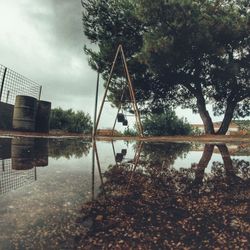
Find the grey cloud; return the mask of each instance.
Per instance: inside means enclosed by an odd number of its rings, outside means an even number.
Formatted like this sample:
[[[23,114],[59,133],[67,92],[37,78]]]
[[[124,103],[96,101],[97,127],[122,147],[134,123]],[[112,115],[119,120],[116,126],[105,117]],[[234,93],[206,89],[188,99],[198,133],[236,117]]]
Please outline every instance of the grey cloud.
[[[25,17],[33,28],[34,26],[36,30],[40,35],[40,39],[43,40],[48,50],[45,56],[52,57],[52,59],[46,63],[38,60],[36,64],[31,66],[29,75],[44,85],[43,87],[44,97],[54,100],[56,107],[63,99],[72,100],[67,102],[68,107],[74,106],[74,99],[86,96],[94,96],[95,88],[96,73],[89,68],[87,61],[87,59],[83,51],[83,47],[87,40],[83,33],[82,20],[82,7],[80,1],[54,0],[37,0],[37,1],[27,0],[21,7]],[[75,61],[77,65],[73,65]]]
[[[39,0],[32,4],[34,7],[25,8],[29,17],[31,22],[34,22],[35,25],[42,30],[44,30],[42,26],[45,26],[49,34],[48,35],[52,38],[54,49],[59,49],[66,48],[72,52],[75,53],[83,52],[82,48],[84,44],[88,42],[86,38],[83,33],[82,20],[82,8],[80,0],[44,0],[46,1]]]

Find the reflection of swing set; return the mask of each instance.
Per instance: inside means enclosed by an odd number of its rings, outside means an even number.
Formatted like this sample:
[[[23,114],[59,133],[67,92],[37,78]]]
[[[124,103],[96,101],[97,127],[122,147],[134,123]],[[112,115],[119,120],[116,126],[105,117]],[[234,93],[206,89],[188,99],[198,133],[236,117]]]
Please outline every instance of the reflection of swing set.
[[[126,189],[128,191],[136,169],[138,165],[140,157],[143,144],[143,142],[139,142],[139,143],[135,151],[135,154],[132,161],[130,162],[125,162],[131,164],[132,166],[131,176],[130,176],[128,185]],[[99,176],[101,183],[102,190],[104,194],[104,196],[106,196],[104,187],[104,183],[102,174],[100,160],[96,143],[96,141],[93,141],[93,152],[94,156],[93,160],[94,162],[96,160],[98,171]],[[115,161],[115,165],[117,166],[124,160],[124,156],[127,154],[127,149],[123,149],[122,148],[121,153],[116,153],[113,141],[112,142],[112,147]],[[94,201],[95,191],[95,187],[94,189],[95,181],[95,165],[93,161],[92,177],[92,198]]]
[[[126,81],[125,85],[123,87],[122,93],[119,102],[118,106],[118,110],[113,127],[112,128],[112,136],[114,136],[114,132],[115,128],[117,122],[122,123],[123,126],[128,126],[128,121],[127,116],[130,116],[125,114],[124,115],[122,106],[125,101],[126,88],[128,88],[130,102],[132,105],[132,109],[131,109],[134,113],[134,114],[136,121],[137,128],[139,132],[140,136],[143,136],[143,127],[141,122],[140,113],[139,113],[134,90],[128,68],[125,55],[123,49],[122,45],[119,45],[111,68],[108,80],[106,86],[99,113],[96,121],[96,125],[94,127],[94,136],[96,136],[98,127],[105,102],[106,102],[108,91],[110,87],[111,81],[114,73],[114,69],[116,65],[118,60],[118,57],[120,54],[121,58],[122,64]]]

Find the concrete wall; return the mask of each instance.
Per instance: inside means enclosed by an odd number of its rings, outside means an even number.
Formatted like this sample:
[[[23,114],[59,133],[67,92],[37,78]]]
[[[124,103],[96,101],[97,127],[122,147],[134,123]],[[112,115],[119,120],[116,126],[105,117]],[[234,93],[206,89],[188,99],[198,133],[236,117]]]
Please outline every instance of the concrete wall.
[[[0,130],[12,130],[12,120],[13,116],[14,106],[10,104],[0,102]]]

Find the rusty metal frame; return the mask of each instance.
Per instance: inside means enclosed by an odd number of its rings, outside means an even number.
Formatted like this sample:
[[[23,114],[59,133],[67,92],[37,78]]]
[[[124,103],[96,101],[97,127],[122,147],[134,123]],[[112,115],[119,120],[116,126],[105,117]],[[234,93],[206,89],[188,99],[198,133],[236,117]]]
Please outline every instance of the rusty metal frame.
[[[143,142],[140,141],[139,144],[136,149],[135,155],[133,161],[133,165],[134,165],[132,170],[131,173],[128,184],[126,188],[127,193],[128,192],[132,181],[133,179],[134,174],[137,167],[140,159],[141,153],[143,146]]]
[[[125,76],[127,80],[128,87],[131,100],[134,111],[137,126],[141,137],[143,137],[143,127],[141,121],[141,119],[136,100],[135,95],[134,89],[132,83],[131,77],[130,76],[126,59],[124,51],[122,45],[119,45],[116,52],[112,65],[109,76],[106,86],[103,98],[101,104],[99,112],[94,130],[94,136],[96,136],[98,127],[103,109],[109,88],[113,75],[115,66],[117,62],[118,56],[120,54],[122,59],[124,70]],[[114,131],[116,123],[115,121],[112,131],[112,136],[114,135]],[[118,111],[119,113],[119,108]]]
[[[141,153],[144,143],[141,141],[140,141],[136,148],[134,157],[132,162],[133,166],[131,171],[131,175],[130,175],[128,184],[125,190],[128,192],[131,185],[131,183],[133,179],[135,171],[139,163],[140,157],[141,157]],[[93,140],[93,153],[95,156],[96,161],[97,165],[102,188],[105,198],[107,198],[106,190],[105,190],[104,186],[103,175],[102,177],[101,166],[98,151],[97,147],[96,142],[97,141]],[[94,200],[94,195],[95,197],[94,190],[94,182],[95,178],[94,175],[95,167],[95,163],[92,172],[92,200]],[[115,157],[115,147],[112,139],[111,144],[112,142],[112,148],[114,156],[114,159]],[[118,166],[118,164],[115,159],[115,161],[115,165]]]
[[[99,155],[97,149],[96,141],[94,139],[92,143],[93,151],[93,156],[94,156],[92,160],[93,161],[92,174],[92,200],[94,200],[95,196],[95,191],[94,187],[95,183],[95,160],[96,160],[99,176],[104,195],[106,198],[106,192],[104,188],[104,183],[102,174],[101,169],[100,161],[99,159]]]

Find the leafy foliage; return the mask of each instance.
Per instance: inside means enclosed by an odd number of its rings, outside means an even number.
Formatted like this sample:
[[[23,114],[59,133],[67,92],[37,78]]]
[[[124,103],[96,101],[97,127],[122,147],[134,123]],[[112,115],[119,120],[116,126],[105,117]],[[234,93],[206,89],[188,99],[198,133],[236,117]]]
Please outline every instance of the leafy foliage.
[[[150,135],[158,136],[163,135],[187,135],[191,133],[192,129],[190,125],[182,119],[178,118],[175,113],[174,111],[169,111],[159,114],[150,114],[144,119],[143,124],[145,134]]]
[[[213,103],[214,114],[225,115],[223,127],[228,125],[234,115],[243,117],[250,114],[250,101],[249,64],[250,59],[249,48],[250,39],[249,32],[250,25],[249,20],[249,4],[245,1],[231,1],[227,0],[218,2],[207,0],[185,1],[181,0],[171,1],[165,1],[159,0],[152,2],[140,0],[137,5],[138,15],[148,28],[144,35],[144,44],[140,56],[160,78],[165,87],[165,91],[174,91],[177,97],[176,101],[184,107],[191,107],[202,115],[204,121],[209,119],[205,106],[207,102]],[[220,132],[225,131],[222,128]]]
[[[143,32],[144,27],[143,23],[136,17],[134,11],[135,11],[133,2],[125,0],[82,0],[82,4],[84,8],[83,15],[83,20],[84,32],[91,42],[98,46],[98,50],[89,48],[85,45],[85,51],[89,58],[89,63],[93,69],[97,70],[96,65],[98,65],[98,69],[102,74],[103,78],[107,80],[117,47],[122,43],[128,61],[129,69],[131,75],[133,79],[133,84],[136,90],[136,99],[140,102],[141,108],[144,102],[149,100],[152,94],[151,89],[157,89],[157,80],[153,74],[148,69],[147,65],[140,62],[136,56],[142,47],[143,43],[142,30]],[[111,93],[109,96],[110,100],[117,106],[120,99],[124,84],[124,71],[119,57],[118,62],[114,72],[114,78],[111,83]],[[124,101],[128,95],[128,91],[126,91]]]
[[[62,157],[67,158],[65,159],[75,158],[79,159],[89,154],[91,146],[91,143],[87,141],[83,141],[82,139],[67,139],[61,140],[55,139],[51,139],[49,142],[49,156],[55,159],[59,159]]]
[[[56,109],[52,109],[51,113],[50,124],[50,128],[53,129],[57,129],[66,131],[70,132],[83,133],[90,133],[92,128],[92,123],[89,114],[85,114],[83,111],[79,111],[75,112],[71,109],[67,110],[64,110],[60,108],[54,108]]]
[[[137,129],[133,129],[128,127],[124,130],[123,135],[126,136],[138,136],[139,135],[137,131],[135,130]]]

